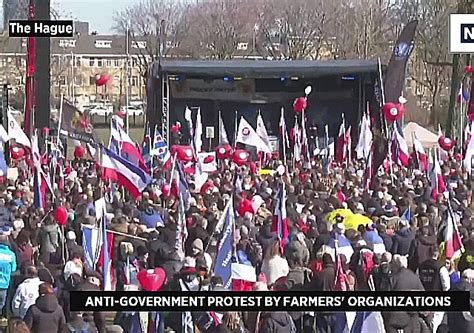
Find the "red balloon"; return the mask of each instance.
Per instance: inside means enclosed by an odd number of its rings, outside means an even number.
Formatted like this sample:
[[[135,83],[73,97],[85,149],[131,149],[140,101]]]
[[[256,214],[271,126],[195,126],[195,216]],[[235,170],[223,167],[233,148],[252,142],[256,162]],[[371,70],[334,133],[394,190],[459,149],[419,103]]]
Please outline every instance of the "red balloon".
[[[176,155],[178,160],[188,163],[188,162],[192,162],[194,158],[193,150],[190,146],[178,145],[173,145],[171,150],[172,154],[172,155]]]
[[[148,270],[142,270],[137,274],[137,278],[140,284],[141,288],[145,291],[157,291],[161,289],[165,282],[166,278],[166,273],[162,267],[158,267],[153,270],[152,269]]]
[[[467,65],[465,68],[465,73],[467,74],[471,74],[473,71],[473,69],[471,65]]]
[[[165,199],[169,197],[171,193],[171,188],[169,184],[163,184],[162,188],[161,189],[162,194]]]
[[[254,210],[253,209],[251,200],[244,198],[240,203],[239,205],[238,212],[241,217],[242,217],[248,212],[254,214]]]
[[[293,104],[294,111],[297,113],[299,113],[306,109],[307,107],[307,98],[305,97],[300,97],[296,98]]]
[[[382,109],[385,117],[389,122],[394,122],[400,120],[403,116],[405,112],[405,108],[401,104],[397,104],[389,102],[384,105]]]
[[[10,154],[13,160],[18,160],[24,157],[25,153],[25,151],[22,147],[16,146],[11,146],[10,149]]]
[[[213,155],[209,155],[205,157],[203,162],[206,164],[212,163],[214,161],[214,157]]]
[[[240,149],[238,149],[234,151],[233,158],[233,162],[237,164],[238,166],[242,166],[246,164],[249,157],[249,153],[247,151]]]
[[[77,159],[83,159],[85,156],[86,152],[84,148],[85,147],[80,146],[76,146],[76,147],[74,151],[74,157]]]
[[[446,151],[450,151],[454,146],[455,145],[455,141],[450,138],[443,136],[442,136],[438,139],[438,143],[441,148]]]
[[[97,74],[95,77],[95,84],[98,86],[102,86],[106,84],[108,82],[109,78],[106,74]]]
[[[226,159],[231,157],[233,153],[233,149],[231,145],[225,144],[226,145],[221,145],[217,147],[216,148],[216,154],[218,159]]]
[[[55,217],[59,225],[63,226],[67,224],[68,217],[68,213],[65,207],[61,206],[60,206],[56,208],[55,213]]]

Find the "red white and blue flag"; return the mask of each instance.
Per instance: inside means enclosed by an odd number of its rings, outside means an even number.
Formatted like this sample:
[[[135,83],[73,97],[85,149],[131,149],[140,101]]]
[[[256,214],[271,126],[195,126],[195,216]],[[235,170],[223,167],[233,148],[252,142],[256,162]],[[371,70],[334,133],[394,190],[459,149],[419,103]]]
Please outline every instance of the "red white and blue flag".
[[[286,208],[286,192],[285,185],[283,184],[279,191],[277,197],[277,202],[272,222],[272,228],[271,228],[273,232],[277,232],[278,237],[283,248],[284,247],[288,238],[289,234],[289,226]]]
[[[134,198],[138,198],[146,187],[150,184],[152,179],[146,171],[110,150],[104,147],[102,149],[102,158],[100,164],[101,165],[104,178],[115,182],[124,187]]]
[[[441,168],[438,157],[438,154],[435,150],[434,156],[434,160],[433,171],[431,177],[432,187],[433,185],[432,194],[432,198],[435,199],[437,198],[439,194],[443,194],[447,190],[446,185],[443,177]]]
[[[152,151],[151,149],[150,156],[156,156],[161,162],[165,164],[171,157],[171,155],[169,151],[167,142],[165,140],[158,129],[156,125],[155,127]]]
[[[418,160],[418,165],[420,170],[426,172],[424,173],[428,173],[429,169],[428,155],[426,153],[423,146],[416,136],[416,133],[414,133],[413,138],[413,147],[416,154],[417,162]]]
[[[147,172],[149,172],[148,168],[145,162],[143,157],[134,141],[130,137],[124,129],[123,126],[123,120],[118,116],[113,116],[111,120],[111,145],[115,144],[118,149],[119,153],[122,157],[130,162],[135,165],[138,166]]]
[[[392,158],[395,163],[401,166],[408,167],[409,165],[409,157],[410,157],[407,143],[404,137],[400,132],[399,126],[394,126],[392,138]]]

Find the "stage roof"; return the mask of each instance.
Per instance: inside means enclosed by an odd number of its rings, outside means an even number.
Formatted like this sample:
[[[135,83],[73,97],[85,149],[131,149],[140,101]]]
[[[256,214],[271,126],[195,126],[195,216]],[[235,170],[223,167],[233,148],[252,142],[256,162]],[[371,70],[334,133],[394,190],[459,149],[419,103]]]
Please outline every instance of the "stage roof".
[[[264,60],[227,60],[223,61],[213,60],[161,60],[161,72],[173,75],[184,75],[199,77],[222,77],[227,76],[232,77],[255,78],[275,78],[288,77],[311,78],[328,75],[346,75],[366,73],[375,73],[378,69],[377,61],[373,60],[326,60],[314,61],[302,60],[292,61],[278,60],[274,61]],[[153,74],[158,77],[159,76],[158,65],[156,61],[153,66]]]

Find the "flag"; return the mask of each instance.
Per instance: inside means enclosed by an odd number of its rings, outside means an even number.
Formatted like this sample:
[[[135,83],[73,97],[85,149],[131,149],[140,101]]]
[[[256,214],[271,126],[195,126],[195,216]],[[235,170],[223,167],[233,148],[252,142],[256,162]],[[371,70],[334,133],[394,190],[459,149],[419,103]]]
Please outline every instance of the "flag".
[[[360,128],[360,134],[358,142],[356,147],[356,151],[357,159],[363,159],[367,160],[369,156],[371,149],[373,139],[373,135],[371,130],[369,113],[365,113],[362,118]]]
[[[178,199],[178,216],[176,238],[175,248],[176,248],[178,254],[182,257],[184,257],[184,244],[187,238],[188,234],[186,222],[185,210],[189,203],[191,196],[189,190],[189,186],[187,182],[183,171],[179,162],[175,159],[175,167],[174,174],[172,177],[171,191]]]
[[[414,133],[413,138],[413,147],[416,154],[416,156],[420,170],[424,171],[426,174],[429,171],[428,156],[425,151],[423,146],[416,136],[416,133]]]
[[[257,151],[261,151],[265,153],[271,153],[271,149],[260,137],[256,132],[245,119],[246,118],[242,117],[239,124],[236,142],[255,147],[257,148]]]
[[[286,210],[286,190],[284,184],[282,184],[280,189],[277,195],[277,201],[272,222],[272,226],[271,228],[272,232],[276,232],[279,240],[283,247],[285,246],[289,235],[289,223]]]
[[[446,187],[438,157],[436,150],[434,152],[434,160],[433,170],[431,178],[431,182],[433,187],[432,192],[432,199],[436,199],[439,194],[443,194],[446,190]]]
[[[302,152],[301,139],[301,134],[299,125],[297,120],[295,117],[295,124],[293,129],[294,135],[294,136],[293,157],[295,161],[295,162],[299,162],[301,159]]]
[[[265,126],[264,121],[260,113],[259,115],[258,113],[257,120],[256,132],[265,144],[265,145],[269,147],[270,145],[268,134]]]
[[[223,121],[222,116],[220,110],[219,112],[219,145],[229,144],[229,142],[227,134]]]
[[[232,290],[235,291],[252,291],[254,283],[257,282],[257,277],[255,268],[253,266],[240,263],[232,263],[231,266]]]
[[[397,126],[394,126],[392,140],[392,160],[396,163],[401,166],[408,167],[409,163],[409,154],[407,142],[403,136],[400,132]]]
[[[371,183],[374,173],[374,168],[373,147],[374,143],[371,144],[371,149],[367,158],[366,169],[366,171],[364,177],[365,181],[364,186],[365,191],[369,191]]]
[[[185,109],[184,117],[187,122],[189,133],[191,140],[193,140],[194,132],[192,120],[192,112],[191,110],[187,105]]]
[[[73,105],[68,101],[64,99],[60,111],[60,123],[59,127],[60,133],[63,137],[70,137],[70,138],[86,142],[91,143],[99,142],[98,136],[95,132],[93,127],[87,114],[81,112]]]
[[[341,164],[345,161],[346,155],[346,150],[345,152],[346,144],[345,128],[345,124],[344,119],[340,126],[338,137],[336,143],[336,162],[340,164]]]
[[[138,198],[146,187],[151,183],[151,177],[146,171],[134,165],[129,161],[108,149],[104,147],[102,149],[102,158],[100,162],[102,169],[103,177],[113,181],[124,187],[134,198]]]
[[[22,130],[20,126],[14,117],[9,111],[7,115],[8,121],[8,137],[15,140],[16,143],[26,147],[31,148],[31,144],[30,140],[23,130]]]
[[[110,134],[111,138],[110,142],[115,144],[119,150],[119,154],[121,157],[144,170],[144,171],[149,172],[148,167],[147,167],[142,155],[138,149],[134,141],[130,137],[123,127],[123,122],[121,118],[115,115],[111,119],[111,130]]]
[[[287,131],[286,127],[286,123],[284,113],[284,108],[281,108],[281,112],[279,124],[280,130],[282,137],[282,143],[284,148],[283,149],[289,148],[289,140]]]
[[[409,223],[410,225],[414,216],[410,206],[403,212],[403,213],[400,219]]]
[[[471,79],[471,86],[469,96],[469,104],[467,110],[467,115],[469,119],[474,112],[474,80]]]
[[[356,316],[351,328],[351,333],[371,333],[375,332],[380,333],[385,333],[385,328],[383,318],[380,312],[357,312]]]
[[[194,141],[195,153],[197,154],[201,152],[202,150],[202,142],[203,128],[201,116],[201,111],[199,107],[198,110],[196,120],[196,128],[195,132]]]
[[[3,126],[3,125],[0,124],[0,142],[5,143],[7,143],[10,139],[10,138],[7,132]]]
[[[234,239],[235,219],[235,212],[233,206],[233,198],[231,197],[228,203],[229,207],[226,212],[222,234],[220,238],[217,252],[215,268],[215,275],[221,277],[223,281],[225,289],[230,289],[232,282],[232,268],[233,246]]]
[[[159,160],[163,163],[166,163],[171,157],[171,155],[169,151],[167,142],[165,140],[159,131],[157,126],[155,126],[154,136],[153,143],[153,147],[150,153],[151,156],[157,156]]]
[[[471,127],[469,136],[469,140],[465,151],[464,160],[463,162],[464,166],[469,173],[471,173],[471,167],[472,159],[474,155],[474,137],[473,128]]]
[[[99,229],[87,225],[83,225],[82,232],[82,245],[83,249],[86,268],[89,270],[94,271],[98,260],[100,255],[102,243],[102,238],[101,240]]]
[[[441,223],[439,232],[443,237],[442,241],[440,245],[440,253],[442,253],[444,258],[449,259],[455,259],[459,258],[464,251],[462,240],[458,229],[457,224],[459,220],[458,216],[454,213],[450,204],[448,204],[448,209],[446,210],[443,222]]]
[[[344,145],[345,147],[346,157],[347,163],[350,163],[352,159],[352,142],[351,131],[351,127],[350,125],[348,129],[346,132],[345,137],[345,141]]]
[[[407,24],[401,33],[394,47],[391,58],[387,67],[384,83],[385,101],[388,102],[392,102],[398,104],[399,98],[402,94],[403,89],[406,79],[405,80],[406,66],[407,62],[414,48],[414,38],[416,31],[418,21],[414,20]]]

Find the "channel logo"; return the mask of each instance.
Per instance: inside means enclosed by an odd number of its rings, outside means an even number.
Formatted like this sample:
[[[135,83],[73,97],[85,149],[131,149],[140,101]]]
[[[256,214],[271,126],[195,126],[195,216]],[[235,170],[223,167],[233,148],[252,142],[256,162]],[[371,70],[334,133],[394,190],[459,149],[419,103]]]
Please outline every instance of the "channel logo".
[[[474,14],[450,14],[449,33],[449,49],[450,53],[474,53]]]

